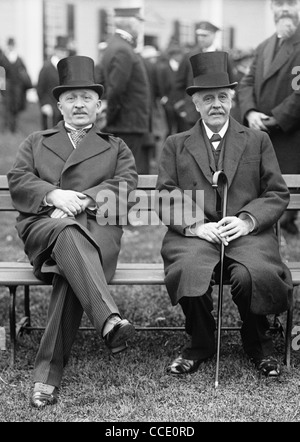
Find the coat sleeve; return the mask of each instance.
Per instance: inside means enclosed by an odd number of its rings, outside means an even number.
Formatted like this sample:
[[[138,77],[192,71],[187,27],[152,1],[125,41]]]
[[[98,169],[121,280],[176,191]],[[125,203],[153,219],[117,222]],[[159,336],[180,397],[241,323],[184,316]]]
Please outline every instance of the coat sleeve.
[[[298,130],[300,126],[300,87],[294,91],[284,100],[278,105],[272,109],[272,113],[276,120],[282,130],[286,132],[294,130]]]
[[[261,153],[259,195],[241,208],[237,215],[243,212],[248,213],[256,218],[257,224],[254,234],[260,232],[273,226],[279,219],[287,207],[289,202],[289,191],[283,178],[281,173],[274,149],[269,136],[265,133],[261,131]]]
[[[33,147],[38,141],[37,136],[32,133],[20,146],[14,164],[12,168],[7,175],[9,187],[14,206],[20,212],[25,213],[36,214],[41,211],[42,203],[45,195],[58,187],[41,179],[38,175],[35,165],[33,151]]]
[[[118,138],[114,138],[111,142],[118,143],[118,150],[114,176],[105,180],[95,187],[83,190],[83,193],[91,197],[97,204],[97,217],[99,222],[109,215],[121,222],[127,223],[128,212],[135,201],[135,192],[138,180],[138,176],[133,155],[131,151],[124,141]]]
[[[237,90],[238,98],[240,106],[241,112],[241,117],[244,124],[249,125],[246,118],[246,114],[251,110],[258,110],[255,95],[255,81],[256,71],[258,60],[258,50],[256,50],[255,55],[248,74],[245,74],[240,83]]]

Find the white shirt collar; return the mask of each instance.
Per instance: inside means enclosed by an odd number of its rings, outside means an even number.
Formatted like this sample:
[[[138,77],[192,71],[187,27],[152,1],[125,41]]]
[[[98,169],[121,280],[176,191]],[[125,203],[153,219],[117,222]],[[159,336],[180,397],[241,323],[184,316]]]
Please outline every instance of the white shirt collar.
[[[224,137],[228,129],[229,123],[229,119],[228,119],[222,128],[218,133],[222,138]],[[209,139],[211,138],[214,133],[216,133],[217,132],[212,132],[210,128],[205,124],[204,120],[202,120],[204,127],[206,131],[206,133]]]
[[[217,50],[216,46],[214,44],[209,47],[203,50],[203,52],[216,52]]]
[[[90,129],[93,125],[94,124],[89,124],[88,126],[78,129],[75,128],[69,124],[65,122],[65,127],[69,129],[70,130],[74,131],[75,130],[86,129]],[[70,133],[68,131],[67,134],[74,148],[75,150],[76,148],[76,147],[73,141]]]
[[[53,66],[56,68],[59,61],[60,60],[59,57],[55,56],[57,55],[52,55],[50,60]]]
[[[77,129],[70,125],[69,123],[65,122],[64,124],[66,125],[64,126],[70,130],[75,130],[86,129],[90,129],[93,125],[92,123],[86,126],[79,129]]]

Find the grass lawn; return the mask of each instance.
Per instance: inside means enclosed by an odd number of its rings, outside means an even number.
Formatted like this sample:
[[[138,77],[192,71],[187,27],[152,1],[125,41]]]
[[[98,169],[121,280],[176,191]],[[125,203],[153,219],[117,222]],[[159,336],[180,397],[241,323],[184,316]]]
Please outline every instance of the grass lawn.
[[[65,370],[58,404],[41,411],[29,407],[29,398],[32,388],[32,370],[41,332],[36,331],[22,337],[18,343],[17,358],[14,369],[9,368],[9,339],[7,339],[7,351],[0,351],[0,421],[5,422],[164,422],[284,422],[300,422],[300,353],[292,351],[292,367],[289,373],[284,366],[281,378],[275,381],[259,377],[243,351],[239,334],[235,332],[224,332],[222,336],[220,377],[220,387],[214,390],[215,358],[200,367],[197,373],[179,379],[166,374],[166,367],[181,350],[186,341],[186,333],[179,331],[139,332],[126,353],[112,357],[94,331],[82,331],[78,333],[69,363]],[[179,308],[171,307],[165,288],[144,286],[126,287],[112,287],[112,292],[124,316],[138,325],[183,325],[183,317]],[[160,245],[165,231],[163,227],[158,228],[146,227],[137,232],[125,230],[120,260],[140,260],[156,262],[160,261]],[[18,145],[27,134],[39,128],[39,114],[36,105],[31,105],[21,118],[19,131],[15,136],[5,132],[0,134],[0,174],[6,173],[12,164]],[[1,255],[0,260],[14,260],[23,255],[22,246],[14,228],[15,214],[1,214],[1,229],[0,233]],[[31,308],[33,325],[42,325],[45,321],[50,288],[36,287],[31,289]],[[5,326],[8,335],[9,326],[8,309],[9,297],[7,288],[0,288],[0,326]],[[225,288],[224,325],[235,325],[238,321],[238,313]],[[299,237],[286,234],[287,247],[285,256],[292,261],[299,258],[300,244]],[[300,311],[298,288],[295,293],[294,325],[300,324]],[[273,336],[279,357],[283,358],[284,344],[281,336]],[[18,301],[19,317],[23,313],[20,295]],[[84,317],[83,325],[88,323]],[[283,323],[286,315],[282,315]]]

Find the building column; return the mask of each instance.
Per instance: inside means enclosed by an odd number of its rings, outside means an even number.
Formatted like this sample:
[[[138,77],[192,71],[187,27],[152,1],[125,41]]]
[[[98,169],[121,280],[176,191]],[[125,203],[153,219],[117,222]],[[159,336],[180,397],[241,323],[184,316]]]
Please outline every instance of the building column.
[[[30,76],[34,84],[37,82],[39,72],[43,64],[43,1],[39,0],[17,0],[15,8],[15,29],[17,29],[17,34],[12,36],[16,38],[17,47],[19,52],[24,60]]]
[[[217,26],[221,28],[223,27],[223,14],[224,0],[203,0],[201,8],[202,16],[206,18],[202,19],[205,20],[209,21],[216,26]],[[216,38],[216,46],[221,48],[222,46],[222,37],[221,33],[217,33]]]

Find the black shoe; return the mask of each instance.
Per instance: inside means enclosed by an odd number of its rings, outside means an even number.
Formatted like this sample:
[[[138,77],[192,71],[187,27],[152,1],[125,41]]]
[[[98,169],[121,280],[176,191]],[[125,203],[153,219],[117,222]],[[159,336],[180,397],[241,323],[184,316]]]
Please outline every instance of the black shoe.
[[[31,405],[36,408],[44,408],[45,406],[52,405],[56,404],[58,400],[58,388],[57,390],[56,386],[51,394],[43,392],[44,391],[34,391],[31,398]]]
[[[281,369],[279,361],[273,356],[269,356],[263,358],[254,360],[255,365],[260,374],[261,374],[267,377],[279,377],[281,372]]]
[[[131,339],[135,334],[135,329],[133,325],[129,323],[129,321],[125,319],[120,319],[116,324],[104,337],[104,341],[106,345],[111,351],[114,354],[121,352],[127,348],[127,340]]]
[[[171,374],[176,375],[188,374],[193,373],[198,370],[199,367],[202,361],[203,360],[192,360],[186,359],[181,356],[178,356],[172,363],[172,364],[167,367],[167,371]]]

